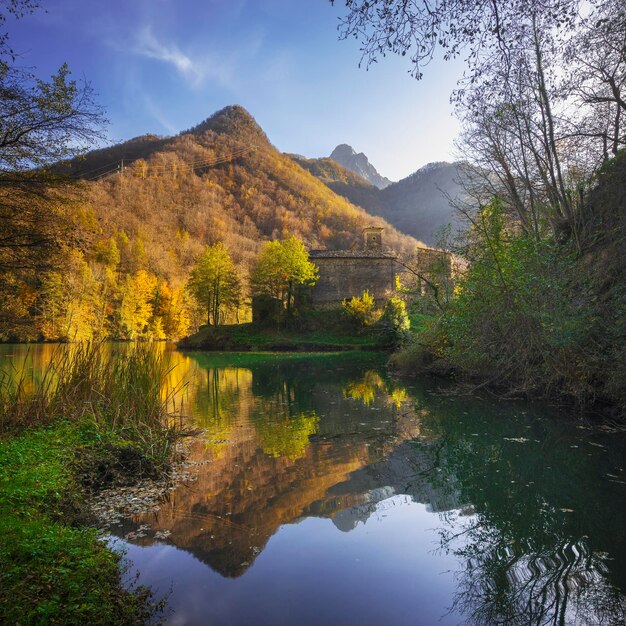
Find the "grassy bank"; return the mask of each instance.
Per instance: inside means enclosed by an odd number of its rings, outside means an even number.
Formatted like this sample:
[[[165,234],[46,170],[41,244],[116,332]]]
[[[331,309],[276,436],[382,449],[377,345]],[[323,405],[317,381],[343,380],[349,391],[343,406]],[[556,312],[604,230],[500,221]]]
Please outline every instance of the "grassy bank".
[[[335,309],[308,309],[287,324],[283,321],[280,326],[269,320],[263,324],[248,323],[216,327],[204,326],[195,334],[178,343],[178,348],[194,350],[239,351],[338,352],[352,350],[374,351],[389,348],[382,336],[372,328],[359,328],[340,307]]]
[[[121,581],[120,556],[110,551],[98,537],[96,530],[87,526],[82,494],[84,489],[75,468],[93,455],[102,458],[104,452],[127,442],[117,441],[112,435],[104,437],[86,425],[62,422],[18,436],[4,437],[0,442],[0,572],[0,622],[10,624],[143,624],[155,610],[148,589],[138,588],[132,592],[123,588]]]
[[[397,324],[392,307],[387,313],[387,307],[370,312],[370,319],[362,320],[346,312],[345,308],[339,307],[332,309],[308,309],[295,318],[288,324],[283,323],[279,326],[274,323],[257,324],[252,323],[218,326],[204,326],[196,333],[178,343],[178,348],[188,350],[227,351],[240,352],[279,351],[300,352],[325,352],[393,350],[398,338]],[[416,322],[419,326],[423,323],[422,316],[416,315]],[[407,317],[402,304],[401,316]]]
[[[345,334],[332,330],[296,330],[264,328],[249,324],[227,325],[216,328],[205,326],[197,333],[179,342],[178,347],[182,349],[193,350],[237,351],[252,351],[337,352],[347,350],[375,350],[386,348],[375,336],[362,334]]]
[[[3,538],[0,548],[0,622],[26,624],[136,624],[145,622],[156,610],[146,589],[126,590],[121,582],[120,556],[110,551],[90,525],[90,514],[86,502],[87,496],[102,488],[119,484],[132,484],[144,478],[166,474],[180,428],[167,412],[168,394],[164,386],[167,368],[161,357],[142,347],[127,349],[124,355],[112,353],[101,346],[81,345],[59,355],[36,382],[16,371],[3,377],[0,391],[0,532]]]

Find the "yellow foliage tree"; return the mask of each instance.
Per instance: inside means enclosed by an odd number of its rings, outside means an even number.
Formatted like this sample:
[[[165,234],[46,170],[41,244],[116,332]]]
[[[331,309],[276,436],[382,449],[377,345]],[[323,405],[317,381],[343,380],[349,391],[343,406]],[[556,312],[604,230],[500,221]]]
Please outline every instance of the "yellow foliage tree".
[[[220,241],[212,246],[208,246],[198,260],[190,275],[188,286],[191,293],[201,308],[205,310],[207,315],[207,324],[219,325],[222,320],[223,311],[238,306],[241,298],[241,283],[237,269],[228,251]]]
[[[152,301],[157,284],[157,277],[144,270],[139,270],[133,274],[127,275],[122,290],[122,299],[120,309],[120,316],[121,324],[128,338],[133,339],[149,336],[149,326],[153,312],[153,306]]]

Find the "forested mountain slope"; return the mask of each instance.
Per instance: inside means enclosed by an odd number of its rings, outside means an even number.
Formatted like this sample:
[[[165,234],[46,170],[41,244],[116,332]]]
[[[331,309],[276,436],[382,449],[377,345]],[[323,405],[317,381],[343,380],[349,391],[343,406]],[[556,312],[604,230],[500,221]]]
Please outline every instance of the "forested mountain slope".
[[[460,173],[460,163],[434,162],[421,168],[409,176],[389,186],[380,192],[379,201],[380,209],[371,205],[366,207],[390,222],[397,228],[432,245],[437,244],[437,233],[440,228],[450,223],[454,231],[460,227],[459,217],[450,201],[462,196],[463,191],[459,183]]]
[[[164,276],[181,275],[187,270],[190,259],[206,244],[223,241],[239,263],[248,263],[263,240],[298,235],[310,247],[348,247],[360,240],[362,227],[372,224],[386,226],[386,244],[400,252],[410,252],[416,243],[410,238],[337,195],[286,156],[277,151],[251,116],[241,107],[231,105],[190,130],[168,139],[149,136],[87,155],[81,162],[71,165],[78,176],[109,164],[121,168],[121,158],[125,157],[124,170],[89,183],[90,206],[97,221],[100,236],[110,236],[123,229],[130,238],[140,237],[144,243],[150,269]]]
[[[370,213],[378,215],[384,211],[381,199],[381,190],[348,168],[329,158],[310,159],[299,155],[288,155],[303,168],[307,170],[336,193],[346,198],[352,203],[364,208]]]

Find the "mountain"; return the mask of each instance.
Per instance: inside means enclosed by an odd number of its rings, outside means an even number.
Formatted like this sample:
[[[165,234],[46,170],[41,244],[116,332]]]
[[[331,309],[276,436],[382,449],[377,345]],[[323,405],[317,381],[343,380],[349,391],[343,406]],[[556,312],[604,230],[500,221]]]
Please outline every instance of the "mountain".
[[[437,245],[437,233],[440,228],[449,224],[454,232],[461,227],[461,222],[451,201],[462,196],[463,191],[458,181],[461,176],[461,163],[435,162],[426,165],[407,177],[381,191],[377,205],[362,205],[388,221],[401,231],[414,236],[431,245]]]
[[[341,165],[331,158],[309,159],[300,155],[290,154],[290,158],[296,162],[331,189],[337,194],[344,197],[354,204],[365,208],[369,213],[378,214],[382,209],[379,200],[381,190],[348,168]]]
[[[450,223],[454,231],[461,225],[450,200],[462,196],[462,190],[458,182],[461,174],[460,163],[437,162],[428,164],[397,183],[391,183],[383,189],[379,189],[364,178],[329,158],[309,159],[291,154],[292,159],[315,176],[335,192],[372,214],[380,216],[400,230],[430,245],[437,245],[437,230]]]
[[[335,161],[346,168],[347,168],[379,189],[383,189],[392,183],[390,180],[380,175],[370,162],[364,153],[358,153],[350,146],[346,144],[340,144],[334,149],[329,158]]]
[[[247,266],[264,240],[297,234],[310,247],[346,248],[360,242],[362,228],[371,225],[384,226],[386,244],[399,252],[411,252],[416,242],[388,224],[338,195],[289,157],[277,151],[251,115],[241,106],[228,106],[193,128],[174,137],[143,136],[113,147],[94,151],[64,167],[75,176],[88,180],[89,203],[97,223],[96,239],[108,238],[122,229],[130,239],[139,237],[143,240],[150,270],[162,276],[182,275],[189,270],[190,263],[206,244],[222,240],[238,262]],[[182,237],[186,251],[179,250]]]
[[[10,289],[0,292],[0,307],[7,321],[0,330],[0,340],[72,340],[98,337],[160,339],[182,337],[206,321],[201,309],[185,289],[186,280],[204,247],[221,241],[233,257],[245,287],[249,268],[264,241],[297,235],[310,248],[351,248],[362,242],[362,229],[373,225],[385,228],[386,245],[399,253],[412,254],[418,242],[336,193],[293,160],[276,150],[252,116],[240,106],[228,106],[189,130],[172,137],[147,135],[88,153],[84,157],[57,165],[56,169],[80,181],[71,199],[55,208],[54,224],[58,231],[59,269],[41,273],[32,272],[4,278]],[[229,313],[228,321],[244,321],[250,313],[244,298],[237,310]]]

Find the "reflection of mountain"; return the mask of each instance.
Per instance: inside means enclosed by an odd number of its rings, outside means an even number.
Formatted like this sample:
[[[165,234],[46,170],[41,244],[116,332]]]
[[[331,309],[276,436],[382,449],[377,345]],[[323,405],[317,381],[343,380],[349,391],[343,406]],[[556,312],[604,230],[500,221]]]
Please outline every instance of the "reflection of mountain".
[[[352,473],[347,481],[336,485],[331,489],[330,493],[339,496],[352,493],[362,493],[367,494],[366,506],[356,506],[353,515],[361,521],[366,521],[370,513],[376,509],[376,504],[394,494],[410,495],[413,501],[426,504],[428,509],[435,512],[440,512],[458,508],[462,505],[460,487],[453,476],[449,476],[445,485],[433,485],[432,474],[437,466],[437,454],[441,448],[438,442],[431,442],[418,447],[409,443],[403,443],[384,458]]]
[[[198,417],[207,430],[205,440],[194,443],[189,459],[202,463],[195,482],[178,488],[153,519],[142,519],[155,530],[170,530],[170,540],[226,576],[239,576],[245,571],[279,527],[307,516],[333,517],[339,511],[371,502],[373,478],[364,482],[357,471],[369,465],[379,463],[405,440],[419,434],[419,420],[407,402],[397,404],[401,394],[372,370],[338,371],[304,364],[274,367],[266,365],[257,377],[257,368],[225,368],[217,374],[210,369],[199,378],[201,384],[195,391],[195,406],[208,411],[208,418]],[[237,401],[230,404],[227,412],[216,411],[215,393],[231,397],[233,389],[237,389]],[[388,475],[380,471],[382,491],[376,495],[376,501],[390,491],[385,482]],[[338,485],[344,486],[340,493],[333,490]],[[351,476],[359,477],[352,484]]]

